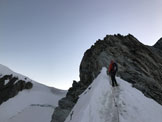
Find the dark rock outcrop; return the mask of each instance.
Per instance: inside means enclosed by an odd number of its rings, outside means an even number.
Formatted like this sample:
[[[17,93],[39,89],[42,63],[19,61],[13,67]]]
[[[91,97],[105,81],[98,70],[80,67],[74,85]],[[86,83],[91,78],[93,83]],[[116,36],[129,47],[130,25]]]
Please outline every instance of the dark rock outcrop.
[[[161,37],[153,47],[157,48],[161,50],[162,50],[162,39]]]
[[[33,85],[31,82],[27,82],[27,84],[25,81],[17,79],[19,78],[17,77],[15,77],[11,75],[6,75],[0,78],[0,104],[1,104],[11,98],[17,95],[19,91],[21,91],[25,89],[31,89]],[[8,81],[5,85],[5,81],[8,80]]]
[[[117,75],[123,79],[131,83],[136,88],[143,92],[145,96],[149,97],[153,99],[162,105],[162,39],[161,39],[153,46],[148,46],[144,45],[138,41],[135,37],[131,35],[123,36],[119,34],[117,35],[108,35],[102,40],[98,40],[91,48],[86,51],[80,65],[80,80],[77,84],[77,82],[73,82],[73,86],[68,90],[66,97],[60,100],[59,105],[55,110],[51,122],[64,122],[64,121],[77,101],[80,95],[91,83],[97,76],[102,68],[103,67],[108,67],[111,60],[113,60],[117,62],[119,69]]]
[[[25,85],[25,89],[31,89],[33,86],[34,85],[30,82],[27,82]]]
[[[162,57],[162,38],[158,40],[156,44],[152,47],[152,51],[153,51]]]

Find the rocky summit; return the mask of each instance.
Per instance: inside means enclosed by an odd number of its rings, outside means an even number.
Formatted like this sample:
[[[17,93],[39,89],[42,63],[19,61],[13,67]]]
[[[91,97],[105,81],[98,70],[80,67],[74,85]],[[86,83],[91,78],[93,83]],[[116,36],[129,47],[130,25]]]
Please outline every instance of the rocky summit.
[[[68,91],[66,97],[61,99],[58,106],[55,110],[52,117],[52,121],[50,122],[64,122],[64,121],[77,101],[79,97],[80,94],[88,87],[101,71],[102,67],[106,67],[108,68],[110,61],[113,60],[118,64],[119,69],[117,75],[118,76],[127,81],[133,84],[131,85],[142,92],[143,92],[144,95],[155,100],[157,102],[162,105],[162,38],[153,46],[149,46],[145,45],[138,41],[135,37],[130,34],[126,35],[128,36],[123,36],[119,34],[115,35],[108,35],[102,40],[98,40],[91,48],[86,51],[81,62],[80,67],[80,80],[79,82],[73,81],[73,85],[72,86]]]

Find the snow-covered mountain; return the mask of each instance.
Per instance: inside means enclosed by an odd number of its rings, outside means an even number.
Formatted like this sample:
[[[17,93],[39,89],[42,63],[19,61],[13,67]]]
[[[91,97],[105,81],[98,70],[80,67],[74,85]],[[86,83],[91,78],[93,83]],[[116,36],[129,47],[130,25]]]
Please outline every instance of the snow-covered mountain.
[[[0,122],[50,122],[52,114],[55,108],[58,104],[58,100],[66,95],[66,91],[65,91],[50,87],[44,85],[36,82],[20,74],[14,72],[5,66],[1,65],[0,66],[0,78],[2,78],[6,75],[8,75],[12,74],[12,77],[17,77],[18,79],[13,83],[16,84],[16,82],[22,81],[22,80],[26,82],[30,81],[33,85],[31,89],[24,89],[21,91],[19,91],[17,95],[11,98],[4,102],[0,105]],[[5,80],[5,83],[0,85],[6,86],[10,81],[9,80]],[[5,90],[5,86],[3,89],[0,89],[1,90]]]
[[[80,65],[80,81],[73,81],[72,87],[67,92],[45,86],[33,81],[26,77],[16,73],[5,67],[0,64],[0,122],[66,122],[136,122],[161,122],[162,118],[162,72],[162,49],[161,47],[162,43],[161,39],[153,46],[148,46],[141,43],[131,34],[124,36],[119,34],[115,35],[107,35],[103,40],[99,40],[85,52]],[[110,80],[106,73],[106,69],[107,69],[111,60],[113,60],[118,64],[117,81],[120,85],[113,89],[110,84]]]
[[[140,91],[146,96],[154,100],[158,103],[162,105],[162,45],[162,39],[159,39],[154,46],[148,46],[143,44],[136,38],[130,34],[124,36],[120,34],[116,34],[114,35],[107,35],[102,39],[97,40],[94,45],[93,45],[85,52],[80,65],[80,79],[78,82],[74,81],[71,88],[70,87],[68,91],[66,97],[65,97],[58,101],[61,103],[55,110],[52,117],[52,122],[64,122],[67,117],[70,113],[77,102],[80,95],[85,91],[98,75],[103,67],[108,67],[112,59],[118,64],[118,69],[117,76],[126,81],[132,84],[134,88],[138,89]]]
[[[74,107],[67,118],[66,118],[65,122],[161,122],[162,120],[162,106],[153,100],[144,96],[142,92],[141,92],[135,88],[133,88],[131,84],[125,81],[118,77],[117,81],[119,85],[120,86],[112,88],[111,83],[109,77],[108,77],[106,72],[107,68],[102,68],[101,72],[88,88],[80,95],[78,100]]]

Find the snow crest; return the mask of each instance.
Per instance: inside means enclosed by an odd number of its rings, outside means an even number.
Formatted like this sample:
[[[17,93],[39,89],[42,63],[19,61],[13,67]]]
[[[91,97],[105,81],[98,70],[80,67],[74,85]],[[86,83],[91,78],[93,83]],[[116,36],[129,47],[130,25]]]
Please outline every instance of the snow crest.
[[[103,68],[98,76],[92,83],[85,91],[85,92],[81,94],[76,105],[74,107],[69,115],[66,119],[65,122],[154,122],[156,119],[156,122],[161,122],[162,118],[162,106],[153,100],[146,97],[141,92],[134,88],[127,82],[119,78],[117,78],[117,83],[118,81],[119,86],[114,88],[112,87],[111,86],[110,80],[106,73],[106,68]]]

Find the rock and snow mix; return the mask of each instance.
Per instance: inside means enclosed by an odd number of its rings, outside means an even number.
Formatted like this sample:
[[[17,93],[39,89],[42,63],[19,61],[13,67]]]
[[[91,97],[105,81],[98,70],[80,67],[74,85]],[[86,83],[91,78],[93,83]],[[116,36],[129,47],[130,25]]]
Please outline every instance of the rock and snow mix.
[[[112,88],[110,80],[111,81],[106,73],[106,68],[103,68],[98,76],[92,83],[79,97],[78,101],[64,122],[156,122],[161,122],[162,118],[162,106],[153,100],[144,96],[141,92],[134,88],[127,82],[117,77],[117,81],[120,86]],[[18,95],[8,100],[0,105],[0,122],[50,122],[51,120],[52,114],[55,108],[58,104],[59,99],[65,96],[66,91],[59,90],[54,88],[45,86],[34,81],[32,81],[34,87],[30,90],[25,90],[21,91]],[[23,79],[26,77],[16,73],[0,64],[0,72],[1,76],[0,77],[6,74],[13,74],[13,75]],[[5,84],[8,82],[6,79]]]
[[[0,122],[49,122],[51,121],[51,117],[55,107],[58,105],[58,100],[66,95],[66,91],[61,90],[50,87],[48,87],[42,84],[40,84],[34,81],[30,81],[33,83],[33,88],[29,90],[24,90],[18,93],[19,94],[12,98],[11,98],[5,102],[0,105]],[[6,67],[2,65],[0,65],[0,72],[2,75],[2,76],[7,74],[8,75],[12,74],[20,79],[23,78],[21,79],[27,78],[24,76],[19,74],[12,71]],[[4,82],[7,83],[7,81]]]
[[[162,120],[162,106],[153,100],[146,97],[141,92],[134,88],[127,82],[119,78],[117,78],[117,83],[118,81],[119,86],[114,88],[111,87],[110,80],[106,73],[106,68],[103,68],[101,72],[98,76],[86,90],[85,92],[81,94],[76,105],[75,105],[65,122],[120,122],[156,122],[161,122]]]
[[[18,94],[18,95],[13,98],[9,99],[6,103],[5,101],[1,106],[0,104],[0,121],[5,122],[49,122],[51,121],[51,117],[55,107],[57,106],[58,102],[58,100],[64,96],[66,92],[52,88],[47,87],[40,84],[34,84],[34,87],[30,90],[24,90]]]

